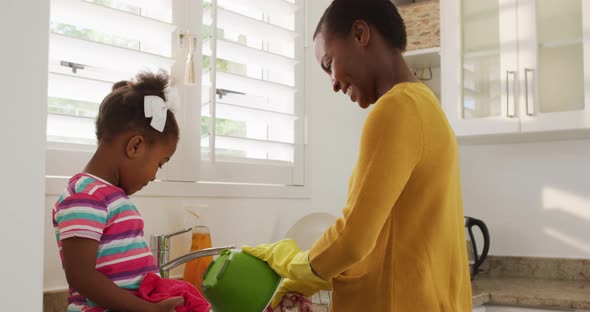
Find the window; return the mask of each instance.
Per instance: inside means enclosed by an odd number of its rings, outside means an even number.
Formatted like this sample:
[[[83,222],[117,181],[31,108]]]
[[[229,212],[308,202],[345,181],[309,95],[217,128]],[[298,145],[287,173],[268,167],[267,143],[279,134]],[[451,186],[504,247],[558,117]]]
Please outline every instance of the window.
[[[202,81],[201,158],[213,165],[203,167],[202,178],[223,181],[233,178],[230,173],[243,168],[256,167],[258,172],[267,172],[250,181],[286,184],[301,184],[301,169],[298,165],[302,160],[303,121],[302,102],[302,63],[303,47],[298,35],[303,33],[296,2],[281,0],[257,0],[253,1],[227,0],[203,1],[202,60],[203,76]],[[229,173],[220,177],[219,173],[224,171]]]
[[[160,1],[72,0],[51,0],[51,7],[48,104],[48,141],[57,142],[95,144],[94,121],[101,101],[110,91],[112,84],[117,81],[128,79],[140,70],[162,68],[170,71],[173,61],[170,41],[176,26],[172,24],[170,1]]]
[[[165,69],[175,79],[180,101],[175,110],[181,129],[181,140],[175,159],[161,176],[161,180],[292,185],[303,185],[304,135],[303,74],[303,16],[297,0],[203,0],[51,0],[51,18],[47,137],[49,144],[47,169],[49,175],[69,176],[79,170],[88,159],[95,146],[94,122],[100,103],[114,82],[132,78],[138,71]],[[185,71],[190,69],[187,60],[188,47],[193,43],[189,38],[196,38],[194,70],[197,76],[196,86],[183,83]]]

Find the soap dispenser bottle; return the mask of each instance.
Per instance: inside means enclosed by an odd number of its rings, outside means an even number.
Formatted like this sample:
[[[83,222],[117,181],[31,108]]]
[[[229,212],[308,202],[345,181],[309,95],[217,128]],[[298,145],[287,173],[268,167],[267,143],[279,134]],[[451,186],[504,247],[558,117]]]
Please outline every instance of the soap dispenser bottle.
[[[212,246],[209,228],[203,224],[202,218],[195,212],[187,208],[187,220],[191,222],[192,230],[192,237],[190,251],[191,252],[206,248],[211,248]],[[213,260],[213,256],[209,256],[196,259],[186,263],[184,270],[184,280],[192,284],[202,293],[201,287],[203,280],[203,275],[209,265]]]

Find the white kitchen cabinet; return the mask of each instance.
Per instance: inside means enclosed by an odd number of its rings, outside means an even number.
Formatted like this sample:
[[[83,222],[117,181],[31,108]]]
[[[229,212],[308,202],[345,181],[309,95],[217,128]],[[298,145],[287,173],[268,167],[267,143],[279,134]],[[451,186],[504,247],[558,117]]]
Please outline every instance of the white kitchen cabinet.
[[[585,0],[518,0],[519,63],[521,76],[519,97],[521,126],[523,132],[586,128],[590,127],[590,3]]]
[[[431,89],[439,101],[441,101],[440,94],[441,86],[440,53],[440,48],[437,47],[408,51],[403,54],[408,65],[414,72],[417,77]]]
[[[441,7],[441,49],[442,103],[457,136],[511,133],[521,133],[558,130],[590,129],[590,1],[576,0],[446,0]]]

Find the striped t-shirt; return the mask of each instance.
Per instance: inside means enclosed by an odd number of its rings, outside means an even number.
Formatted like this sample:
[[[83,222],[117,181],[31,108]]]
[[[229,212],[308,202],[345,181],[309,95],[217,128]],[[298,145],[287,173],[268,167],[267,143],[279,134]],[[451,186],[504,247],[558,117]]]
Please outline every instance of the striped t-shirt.
[[[54,228],[62,262],[63,264],[62,240],[74,237],[84,238],[99,241],[96,263],[96,270],[106,276],[120,287],[132,291],[138,289],[145,275],[149,272],[158,273],[156,262],[145,240],[143,231],[144,225],[143,220],[139,212],[122,189],[94,176],[84,173],[80,173],[71,178],[65,191],[56,203],[52,214]],[[90,311],[95,312],[106,311],[81,295],[74,289],[70,288],[70,295],[68,299],[68,311]]]

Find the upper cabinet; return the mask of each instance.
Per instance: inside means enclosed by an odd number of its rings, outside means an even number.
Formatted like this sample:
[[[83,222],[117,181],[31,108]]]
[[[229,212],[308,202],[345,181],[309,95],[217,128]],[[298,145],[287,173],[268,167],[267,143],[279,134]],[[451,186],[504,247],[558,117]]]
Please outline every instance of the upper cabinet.
[[[458,136],[582,129],[590,128],[590,2],[581,0],[446,0],[441,7],[441,50],[442,102],[450,122]]]
[[[585,0],[520,0],[518,5],[519,13],[519,61],[522,75],[520,89],[519,108],[522,113],[521,122],[522,131],[530,131],[555,130],[590,127],[590,86],[590,63],[590,3]]]
[[[416,77],[422,80],[426,85],[428,85],[440,101],[440,19],[440,4],[438,0],[404,1],[394,1],[398,6],[399,12],[405,22],[407,35],[407,50],[404,54],[407,63],[414,73]]]

